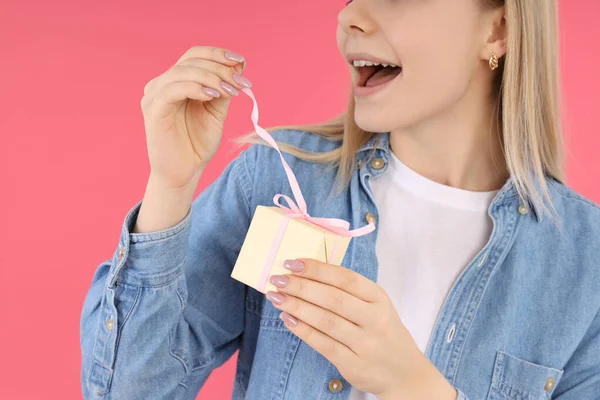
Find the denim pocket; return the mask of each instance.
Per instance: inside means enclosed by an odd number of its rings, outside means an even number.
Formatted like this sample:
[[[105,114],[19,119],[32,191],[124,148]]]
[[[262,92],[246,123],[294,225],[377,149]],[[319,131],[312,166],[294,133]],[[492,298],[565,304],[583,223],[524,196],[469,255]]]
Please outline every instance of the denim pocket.
[[[520,358],[500,350],[496,352],[492,381],[487,400],[535,400],[550,399],[551,395],[562,376],[564,371],[548,366],[537,364]]]
[[[262,310],[260,320],[260,329],[276,330],[289,331],[282,320],[280,318],[281,310],[277,309],[269,300],[265,300]]]
[[[298,398],[287,390],[290,372],[295,364],[300,339],[291,332],[279,317],[280,311],[273,306],[269,301],[265,301],[260,316],[252,316],[258,319],[257,332],[252,332],[250,340],[254,340],[255,353],[251,355],[241,351],[237,359],[244,358],[244,363],[248,366],[248,386],[245,392],[245,399],[267,399],[271,400],[289,398]],[[246,346],[248,343],[245,338]]]

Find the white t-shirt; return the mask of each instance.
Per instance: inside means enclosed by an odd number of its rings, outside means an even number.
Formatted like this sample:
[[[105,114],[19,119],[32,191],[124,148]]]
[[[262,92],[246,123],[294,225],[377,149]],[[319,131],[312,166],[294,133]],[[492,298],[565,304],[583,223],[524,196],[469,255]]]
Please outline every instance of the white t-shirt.
[[[378,210],[376,253],[379,265],[378,284],[384,288],[391,298],[402,321],[420,349],[424,353],[435,322],[442,305],[451,287],[461,272],[487,242],[492,231],[493,224],[487,213],[487,209],[498,190],[486,192],[474,192],[447,186],[431,180],[410,169],[390,152],[389,170],[370,181],[371,187]],[[377,400],[376,396],[353,389],[350,396],[350,400]]]

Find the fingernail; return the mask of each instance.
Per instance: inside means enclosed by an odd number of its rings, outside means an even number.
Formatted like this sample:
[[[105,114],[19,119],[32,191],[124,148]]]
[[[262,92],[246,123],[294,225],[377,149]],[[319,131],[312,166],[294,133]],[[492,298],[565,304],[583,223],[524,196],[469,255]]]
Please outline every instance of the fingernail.
[[[203,91],[210,96],[215,97],[220,97],[220,92],[217,91],[217,90],[210,88],[203,88]]]
[[[226,51],[225,53],[225,57],[228,59],[233,60],[239,62],[241,62],[245,61],[245,58],[241,55],[237,53],[230,51]]]
[[[230,94],[234,96],[236,96],[239,94],[238,90],[229,84],[225,82],[221,82],[221,84],[222,88]]]
[[[266,296],[268,300],[269,300],[277,304],[281,304],[284,302],[285,298],[285,297],[283,294],[271,291],[269,291]]]
[[[285,312],[283,312],[280,314],[280,318],[287,324],[293,327],[297,326],[298,322],[295,318]]]
[[[289,277],[285,276],[278,275],[274,275],[270,277],[269,281],[274,285],[280,288],[282,288],[286,286],[289,280]]]
[[[285,268],[294,272],[301,272],[304,268],[304,264],[302,261],[298,260],[287,260],[283,263]]]
[[[236,73],[234,73],[233,76],[233,80],[240,85],[250,88],[252,85],[251,81],[249,80],[245,77]]]

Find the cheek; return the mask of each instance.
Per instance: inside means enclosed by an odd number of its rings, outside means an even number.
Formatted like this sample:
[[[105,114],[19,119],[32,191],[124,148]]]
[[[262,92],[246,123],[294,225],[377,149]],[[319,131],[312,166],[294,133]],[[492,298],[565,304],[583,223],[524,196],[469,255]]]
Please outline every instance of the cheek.
[[[391,37],[400,38],[394,42],[393,46],[398,49],[399,55],[406,66],[407,80],[414,78],[417,83],[425,88],[438,84],[457,79],[464,79],[465,65],[474,55],[473,51],[475,32],[472,23],[461,16],[445,17],[436,14],[432,16],[418,18],[405,24],[400,32],[393,32]]]
[[[471,49],[471,44],[468,39],[462,36],[452,35],[446,36],[439,32],[429,32],[430,40],[420,40],[418,44],[412,45],[405,55],[406,60],[402,85],[408,96],[414,96],[415,100],[422,100],[421,107],[434,107],[455,102],[463,95],[469,85],[476,63],[476,55]]]
[[[344,57],[345,57],[343,45],[345,38],[345,34],[341,27],[338,25],[336,32],[336,39],[337,45],[340,51]]]
[[[417,90],[424,93],[428,93],[432,96],[440,96],[451,95],[458,90],[463,89],[468,85],[470,76],[472,72],[473,64],[468,56],[462,49],[438,47],[429,52],[423,52],[411,62],[406,70],[405,79],[405,83],[412,90]]]
[[[361,128],[371,131],[389,131],[399,128],[412,126],[444,111],[460,100],[465,94],[469,86],[474,66],[474,55],[469,52],[466,45],[459,46],[448,42],[442,43],[438,40],[431,42],[420,40],[418,44],[405,45],[401,56],[404,66],[403,75],[380,102],[366,102],[356,109],[356,122]]]

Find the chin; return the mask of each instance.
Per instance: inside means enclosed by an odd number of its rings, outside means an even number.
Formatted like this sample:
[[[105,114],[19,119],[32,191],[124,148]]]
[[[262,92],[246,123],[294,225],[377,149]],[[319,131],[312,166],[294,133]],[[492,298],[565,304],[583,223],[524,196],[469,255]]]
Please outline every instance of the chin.
[[[396,114],[394,121],[388,121],[384,118],[379,117],[371,113],[365,113],[361,115],[363,113],[355,111],[355,124],[363,130],[369,132],[377,133],[390,132],[393,130],[398,129],[399,126],[402,126],[402,122],[397,119],[398,116]]]

